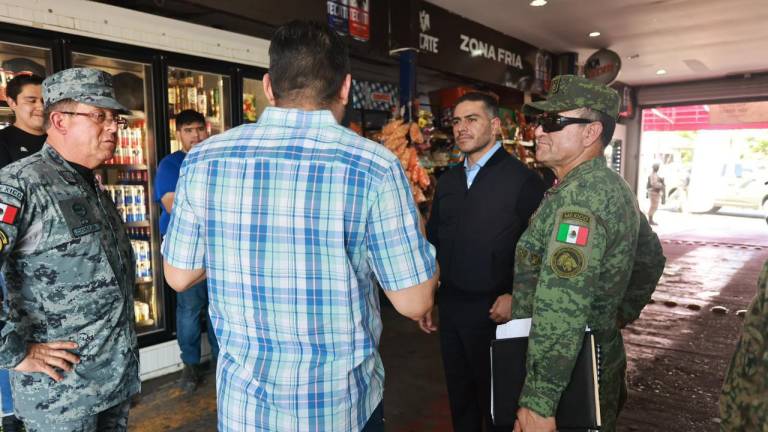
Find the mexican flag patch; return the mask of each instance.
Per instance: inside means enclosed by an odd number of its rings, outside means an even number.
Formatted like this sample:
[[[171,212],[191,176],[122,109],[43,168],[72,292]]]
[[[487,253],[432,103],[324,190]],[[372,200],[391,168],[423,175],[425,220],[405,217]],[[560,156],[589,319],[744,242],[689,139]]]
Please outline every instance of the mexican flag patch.
[[[578,246],[585,246],[587,243],[589,233],[589,229],[587,227],[565,223],[561,223],[559,226],[557,236],[557,241],[570,244],[574,244]]]

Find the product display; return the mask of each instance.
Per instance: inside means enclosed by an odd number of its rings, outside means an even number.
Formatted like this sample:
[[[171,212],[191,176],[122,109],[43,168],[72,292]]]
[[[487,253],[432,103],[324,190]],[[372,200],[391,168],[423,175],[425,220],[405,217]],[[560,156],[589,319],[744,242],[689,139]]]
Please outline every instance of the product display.
[[[429,201],[425,193],[431,182],[428,174],[420,164],[418,155],[415,146],[424,143],[424,139],[418,126],[417,123],[405,123],[401,120],[394,120],[384,126],[381,132],[380,141],[399,158],[409,180],[414,198],[417,203],[421,203]]]
[[[134,294],[137,330],[139,334],[157,330],[163,323],[163,278],[155,278],[153,262],[159,262],[159,237],[154,229],[157,209],[152,204],[154,168],[156,163],[154,149],[149,138],[154,136],[151,91],[145,84],[150,73],[151,65],[74,53],[73,64],[77,67],[89,67],[101,69],[121,79],[115,81],[115,97],[132,112],[120,116],[127,120],[127,127],[118,130],[118,138],[113,157],[94,171],[103,190],[112,200],[123,221],[134,252],[136,263],[136,287]]]
[[[226,76],[172,67],[170,67],[168,73],[168,103],[170,150],[174,152],[181,149],[181,145],[176,139],[176,129],[174,117],[181,111],[190,109],[198,112],[206,118],[206,128],[209,135],[219,134],[230,127],[230,114],[227,109],[229,96],[229,80]]]

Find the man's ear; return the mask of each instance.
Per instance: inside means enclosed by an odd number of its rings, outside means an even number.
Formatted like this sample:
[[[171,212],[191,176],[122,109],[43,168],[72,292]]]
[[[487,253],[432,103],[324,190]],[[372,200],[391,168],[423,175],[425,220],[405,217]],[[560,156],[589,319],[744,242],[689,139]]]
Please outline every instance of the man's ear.
[[[6,100],[7,103],[9,107],[13,110],[15,110],[18,105],[11,97],[7,97]]]
[[[348,104],[351,87],[351,80],[352,82],[351,74],[346,74],[345,78],[339,93],[339,98],[343,105],[345,106]]]
[[[584,146],[588,147],[596,143],[600,144],[600,140],[603,129],[602,123],[596,121],[588,124],[582,129],[582,134],[584,141]]]
[[[271,106],[275,106],[275,98],[273,92],[271,80],[269,73],[265,73],[263,77],[263,87],[264,93],[267,99]]]
[[[498,117],[493,117],[491,120],[492,134],[494,138],[500,136],[501,134],[501,119]]]
[[[65,115],[59,112],[54,111],[49,114],[49,129],[55,129],[59,134],[63,135],[67,135],[67,128],[64,123]]]

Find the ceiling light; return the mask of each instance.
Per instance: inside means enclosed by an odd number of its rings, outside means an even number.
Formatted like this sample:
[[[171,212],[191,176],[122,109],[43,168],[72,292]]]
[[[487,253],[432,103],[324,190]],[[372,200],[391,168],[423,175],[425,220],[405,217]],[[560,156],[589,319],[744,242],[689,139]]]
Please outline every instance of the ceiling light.
[[[597,37],[601,35],[601,33],[597,31],[595,31],[590,33],[589,32],[589,37]]]
[[[659,69],[656,71],[656,75],[663,75],[667,74],[667,71],[664,69]]]
[[[547,0],[533,0],[530,2],[530,6],[538,7],[543,6],[544,6],[547,4]]]

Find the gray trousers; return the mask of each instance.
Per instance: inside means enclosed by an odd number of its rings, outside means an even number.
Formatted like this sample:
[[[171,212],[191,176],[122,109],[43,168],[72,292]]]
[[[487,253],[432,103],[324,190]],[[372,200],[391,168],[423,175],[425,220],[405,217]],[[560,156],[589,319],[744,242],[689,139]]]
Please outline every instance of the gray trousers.
[[[23,420],[27,432],[126,432],[127,428],[130,403],[129,399],[117,405],[97,414],[87,417],[70,421],[65,421],[55,418],[29,418],[25,417]]]

